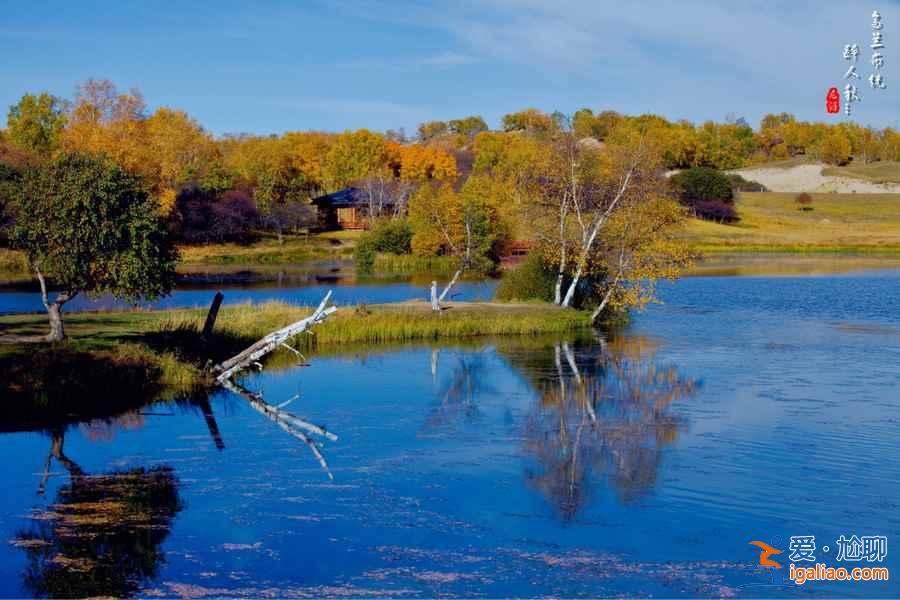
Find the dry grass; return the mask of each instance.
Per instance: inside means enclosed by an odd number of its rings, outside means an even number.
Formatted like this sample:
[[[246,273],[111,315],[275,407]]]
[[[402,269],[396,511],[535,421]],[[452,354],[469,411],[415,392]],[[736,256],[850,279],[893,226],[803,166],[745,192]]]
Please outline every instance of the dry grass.
[[[748,164],[741,168],[746,170],[755,169],[789,169],[797,166],[816,163],[812,157],[800,156],[781,160],[752,164]],[[752,177],[746,177],[749,179]]]
[[[700,250],[707,252],[820,252],[857,253],[900,253],[900,194],[813,194],[812,210],[800,211],[795,201],[796,193],[752,193],[744,192],[739,195],[736,205],[741,220],[732,226],[692,219],[683,235]]]
[[[304,335],[297,341],[305,349],[348,344],[394,342],[502,335],[528,335],[569,332],[586,327],[590,321],[584,313],[540,304],[450,303],[442,313],[436,315],[425,302],[409,302],[397,304],[343,308],[314,330],[313,335]],[[274,330],[302,318],[310,313],[310,309],[277,302],[269,302],[261,305],[244,305],[225,307],[220,314],[217,329],[223,335],[253,341]],[[155,331],[199,330],[202,326],[203,311],[177,311],[152,326]]]
[[[855,162],[843,167],[828,167],[822,170],[822,175],[844,177],[858,179],[874,183],[900,183],[900,162],[890,161],[880,161],[867,164]]]
[[[257,264],[294,263],[318,259],[345,258],[351,256],[354,239],[358,236],[357,232],[328,232],[308,236],[286,236],[281,244],[276,238],[268,236],[248,245],[232,244],[213,244],[198,246],[181,246],[182,261],[187,264]]]

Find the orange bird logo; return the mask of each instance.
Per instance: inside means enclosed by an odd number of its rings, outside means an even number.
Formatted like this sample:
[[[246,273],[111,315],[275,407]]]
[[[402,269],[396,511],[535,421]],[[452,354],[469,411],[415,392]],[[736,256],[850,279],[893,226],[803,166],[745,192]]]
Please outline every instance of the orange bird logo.
[[[752,541],[748,543],[759,547],[762,551],[760,554],[759,563],[761,566],[768,567],[781,568],[781,564],[769,558],[772,554],[779,554],[783,552],[782,550],[778,550],[763,542],[759,541]]]

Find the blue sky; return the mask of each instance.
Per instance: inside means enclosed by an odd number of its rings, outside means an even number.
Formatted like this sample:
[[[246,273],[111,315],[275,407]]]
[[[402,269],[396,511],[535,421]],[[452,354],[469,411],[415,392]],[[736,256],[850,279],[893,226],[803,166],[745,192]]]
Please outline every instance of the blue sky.
[[[900,127],[900,3],[894,0],[871,3],[849,0],[761,2],[756,0],[611,2],[604,0],[485,0],[469,2],[304,2],[111,2],[4,3],[0,25],[0,106],[9,106],[24,92],[45,91],[71,98],[76,85],[88,77],[106,77],[124,88],[139,87],[151,108],[163,105],[186,110],[213,133],[277,133],[289,130],[404,127],[411,133],[421,121],[481,114],[494,127],[504,113],[532,106],[545,110],[612,109],[631,114],[653,112],[673,119],[722,120],[730,113],[756,124],[764,113],[787,111],[806,119],[837,120],[824,112],[824,96],[831,85],[842,86],[846,64],[840,56],[844,43],[860,43],[861,98],[852,119],[863,124]],[[887,90],[874,92],[867,86],[871,11],[876,8],[883,13]]]

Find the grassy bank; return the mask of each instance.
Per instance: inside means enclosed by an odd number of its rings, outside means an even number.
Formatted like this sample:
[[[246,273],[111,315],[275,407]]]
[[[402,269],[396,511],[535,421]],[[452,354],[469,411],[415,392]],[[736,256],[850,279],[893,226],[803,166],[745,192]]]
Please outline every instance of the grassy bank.
[[[245,245],[233,244],[214,244],[199,246],[180,246],[182,261],[189,265],[210,265],[233,264],[249,265],[258,264],[291,263],[334,258],[350,258],[358,232],[337,231],[309,235],[285,236],[280,243],[275,236],[265,235],[253,243]]]
[[[867,164],[860,162],[858,163],[854,162],[846,166],[840,167],[828,167],[822,170],[822,174],[828,176],[837,176],[863,180],[873,183],[900,183],[900,162],[888,161],[880,161]]]
[[[459,261],[451,257],[442,256],[424,257],[408,254],[401,255],[385,253],[378,253],[375,258],[373,265],[373,273],[393,273],[404,274],[417,273],[450,274],[458,268]]]
[[[263,234],[251,244],[237,244],[231,243],[194,246],[186,245],[178,246],[184,267],[231,265],[248,266],[278,264],[293,264],[316,260],[351,258],[354,244],[359,232],[336,231],[309,235],[285,236],[281,243],[272,234]],[[0,275],[9,275],[8,279],[30,278],[24,256],[21,252],[0,247]]]
[[[877,253],[900,254],[900,194],[812,194],[811,210],[799,210],[793,193],[744,193],[739,194],[735,204],[741,219],[737,224],[728,225],[692,219],[683,233],[683,237],[699,250],[709,253],[737,252],[828,253],[867,254]]]
[[[231,356],[269,332],[309,315],[308,308],[273,302],[260,305],[225,306],[220,312],[214,335],[207,341],[198,339],[205,317],[205,310],[137,311],[71,314],[65,319],[69,340],[62,344],[0,344],[0,373],[5,374],[0,389],[12,395],[80,395],[97,386],[128,388],[140,381],[149,386],[203,387],[211,382],[202,368],[208,360],[218,361]],[[480,336],[525,335],[564,333],[586,328],[589,320],[586,314],[539,304],[453,303],[441,314],[434,314],[426,303],[412,302],[388,305],[343,307],[310,335],[300,335],[294,343],[299,350],[313,354],[320,349],[333,350],[352,345],[429,340],[474,338]],[[44,315],[0,316],[0,336],[41,335],[47,328]],[[82,378],[75,388],[67,389],[67,383]]]

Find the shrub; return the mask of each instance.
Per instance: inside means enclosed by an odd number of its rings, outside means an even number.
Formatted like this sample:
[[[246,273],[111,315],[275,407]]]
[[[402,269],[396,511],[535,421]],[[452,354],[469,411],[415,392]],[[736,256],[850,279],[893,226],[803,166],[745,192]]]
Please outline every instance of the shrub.
[[[795,201],[798,205],[799,210],[807,211],[812,209],[813,197],[809,194],[804,192],[799,194],[795,197]]]
[[[258,223],[260,215],[253,200],[246,193],[238,191],[229,191],[222,195],[220,199],[211,205],[211,217],[208,235],[213,241],[222,242],[230,241],[245,242],[250,241],[250,229]]]
[[[189,188],[181,192],[176,201],[176,209],[173,215],[173,230],[185,242],[196,244],[204,244],[218,242],[235,242],[244,243],[251,240],[251,230],[259,222],[259,213],[251,197],[244,191],[229,191],[217,199],[215,195],[204,192],[198,188]]]
[[[553,300],[553,293],[556,280],[556,274],[553,269],[548,266],[539,252],[531,252],[520,265],[504,273],[496,292],[496,298],[502,301],[523,300],[539,300],[549,302]]]
[[[731,204],[716,200],[702,200],[693,202],[691,207],[697,218],[724,223],[731,223],[740,220],[733,205]]]
[[[283,240],[283,233],[288,232],[294,232],[299,229],[312,227],[318,223],[318,216],[315,209],[311,204],[295,201],[289,201],[273,205],[260,219],[260,225],[275,232],[280,244]]]
[[[682,201],[689,205],[696,201],[716,200],[729,203],[733,201],[733,194],[732,183],[728,176],[718,170],[706,167],[694,167],[682,171],[672,177],[671,182]]]
[[[372,239],[364,235],[358,241],[354,248],[354,260],[356,269],[362,272],[368,272],[372,271],[376,254],[375,246]]]
[[[746,179],[739,174],[733,173],[735,174],[728,174],[727,176],[731,184],[733,191],[758,192],[766,192],[769,190],[763,185],[755,181]]]
[[[377,222],[367,234],[372,239],[375,249],[380,252],[385,252],[393,254],[409,254],[411,251],[411,242],[413,235],[412,229],[406,220],[396,219]]]
[[[372,271],[376,254],[380,252],[398,255],[411,253],[413,232],[407,220],[393,219],[380,221],[375,224],[372,229],[361,236],[354,249],[354,257],[356,268],[364,272]]]

